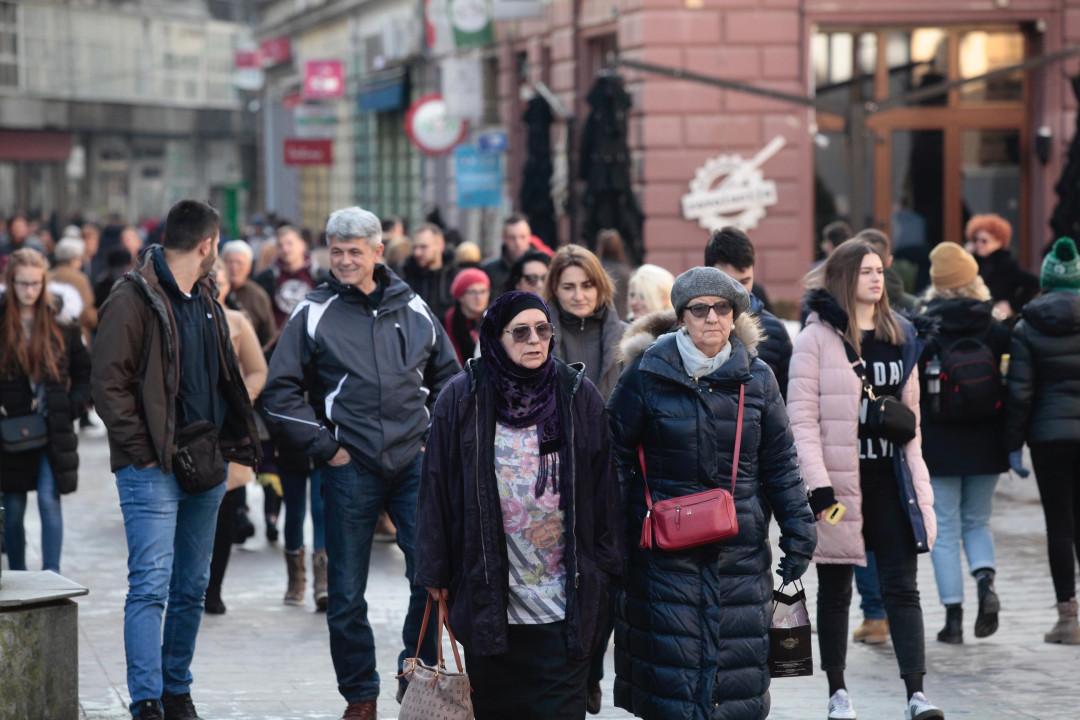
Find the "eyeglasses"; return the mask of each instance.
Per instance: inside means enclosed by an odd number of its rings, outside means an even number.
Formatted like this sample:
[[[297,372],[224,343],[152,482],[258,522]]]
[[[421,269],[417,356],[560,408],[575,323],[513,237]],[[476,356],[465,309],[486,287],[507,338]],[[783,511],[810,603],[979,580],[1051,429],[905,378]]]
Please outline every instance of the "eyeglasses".
[[[25,289],[37,289],[42,287],[43,283],[42,281],[20,281],[16,280],[13,284],[17,287]]]
[[[716,313],[718,317],[730,314],[733,310],[732,304],[726,300],[720,300],[712,304],[699,303],[685,307],[695,318],[702,319],[707,318],[710,310]]]
[[[521,325],[505,331],[505,334],[510,334],[515,343],[527,343],[531,338],[534,330],[540,342],[549,341],[554,334],[554,326],[550,323],[545,322],[536,324],[535,326]]]
[[[522,279],[528,284],[532,286],[538,286],[546,282],[547,274],[523,274]]]

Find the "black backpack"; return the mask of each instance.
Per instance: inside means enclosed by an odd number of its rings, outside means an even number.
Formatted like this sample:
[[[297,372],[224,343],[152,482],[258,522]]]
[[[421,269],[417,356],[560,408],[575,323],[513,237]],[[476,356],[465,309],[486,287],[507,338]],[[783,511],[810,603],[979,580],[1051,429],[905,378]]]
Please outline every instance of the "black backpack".
[[[940,397],[936,400],[931,396],[932,406],[938,419],[949,422],[961,422],[984,421],[992,419],[1001,412],[1003,405],[1003,387],[999,364],[993,350],[979,337],[963,337],[952,342],[940,350]]]

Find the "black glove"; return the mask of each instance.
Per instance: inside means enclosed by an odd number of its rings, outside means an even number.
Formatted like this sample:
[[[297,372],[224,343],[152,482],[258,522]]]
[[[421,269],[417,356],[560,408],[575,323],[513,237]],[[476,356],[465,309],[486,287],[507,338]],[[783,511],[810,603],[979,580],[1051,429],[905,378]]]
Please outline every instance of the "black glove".
[[[810,557],[796,553],[787,553],[781,558],[779,568],[776,573],[781,577],[784,584],[788,584],[802,577],[808,568],[811,561]]]
[[[823,486],[810,492],[808,499],[811,510],[815,517],[825,510],[837,503],[834,490],[831,486]]]

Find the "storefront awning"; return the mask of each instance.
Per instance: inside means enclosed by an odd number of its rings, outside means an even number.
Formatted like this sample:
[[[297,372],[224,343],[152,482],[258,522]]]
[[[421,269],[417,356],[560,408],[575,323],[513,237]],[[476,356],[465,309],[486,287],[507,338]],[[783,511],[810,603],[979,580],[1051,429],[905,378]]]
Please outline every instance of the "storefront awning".
[[[407,105],[408,97],[408,72],[406,68],[397,68],[372,75],[365,79],[360,86],[358,100],[360,112],[390,112],[403,109]]]
[[[73,143],[72,134],[60,132],[6,131],[0,130],[0,161],[66,162],[70,155]]]

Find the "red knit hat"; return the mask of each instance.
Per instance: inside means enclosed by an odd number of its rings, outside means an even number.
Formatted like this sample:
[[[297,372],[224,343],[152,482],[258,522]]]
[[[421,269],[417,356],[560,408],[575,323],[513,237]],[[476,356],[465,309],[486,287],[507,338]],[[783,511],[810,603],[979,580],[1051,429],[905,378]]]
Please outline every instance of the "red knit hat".
[[[486,288],[490,288],[490,280],[484,271],[476,268],[467,268],[459,272],[451,284],[451,292],[452,296],[455,300],[459,300],[471,286],[479,284]]]

